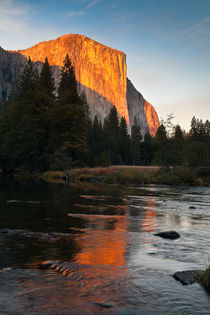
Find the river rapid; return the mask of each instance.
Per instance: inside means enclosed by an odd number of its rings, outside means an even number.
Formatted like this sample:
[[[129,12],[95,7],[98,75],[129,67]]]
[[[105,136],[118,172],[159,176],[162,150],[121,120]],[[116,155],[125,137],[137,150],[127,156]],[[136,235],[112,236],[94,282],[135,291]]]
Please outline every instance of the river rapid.
[[[210,314],[210,295],[198,284],[184,286],[172,277],[173,272],[194,269],[204,269],[210,262],[210,187],[185,187],[151,186],[133,187],[84,184],[80,186],[39,182],[19,182],[14,180],[0,178],[0,314],[104,314]],[[59,261],[66,264],[69,272],[66,276],[54,270],[48,269],[44,270],[40,269],[40,263],[47,260]],[[159,231],[175,230],[182,236],[176,240],[167,240],[153,235]]]

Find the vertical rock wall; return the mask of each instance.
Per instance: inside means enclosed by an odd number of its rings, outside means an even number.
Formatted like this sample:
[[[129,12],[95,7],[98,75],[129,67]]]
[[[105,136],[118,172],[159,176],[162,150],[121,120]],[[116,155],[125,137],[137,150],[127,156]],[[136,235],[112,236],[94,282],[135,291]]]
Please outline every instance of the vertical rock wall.
[[[0,100],[7,100],[14,95],[17,85],[18,78],[20,74],[23,70],[25,66],[26,60],[23,56],[17,53],[11,54],[4,50],[0,47]]]
[[[112,106],[115,105],[118,111],[119,117],[125,117],[128,125],[132,125],[135,117],[141,128],[142,135],[148,132],[153,136],[159,126],[159,120],[156,112],[152,105],[144,100],[143,96],[137,91],[129,79],[127,80],[126,55],[122,52],[103,45],[81,35],[69,34],[71,35],[65,35],[57,39],[40,43],[28,49],[15,52],[8,52],[0,48],[0,100],[8,100],[14,93],[18,78],[24,68],[26,62],[26,58],[31,57],[32,61],[36,62],[36,66],[40,71],[42,62],[48,57],[49,62],[53,67],[53,71],[57,86],[60,79],[60,70],[63,64],[64,57],[68,54],[75,68],[75,72],[78,85],[79,93],[85,92],[90,109],[92,120],[96,114],[101,121],[108,115]]]
[[[154,108],[150,103],[145,100],[144,106],[144,110],[146,117],[149,128],[150,134],[153,136],[155,136],[156,133],[158,128],[159,128],[160,124],[158,116]]]
[[[115,105],[120,116],[124,116],[129,124],[129,118],[126,97],[126,57],[124,53],[100,44],[86,37],[79,35],[69,34],[71,35],[65,35],[55,40],[42,42],[28,49],[17,51],[21,54],[28,58],[30,56],[33,61],[44,61],[47,55],[50,65],[62,66],[67,52],[75,68],[76,78],[79,84],[79,91],[85,90],[88,102],[90,104],[92,117],[94,117],[96,113],[102,121],[110,110],[111,106]]]

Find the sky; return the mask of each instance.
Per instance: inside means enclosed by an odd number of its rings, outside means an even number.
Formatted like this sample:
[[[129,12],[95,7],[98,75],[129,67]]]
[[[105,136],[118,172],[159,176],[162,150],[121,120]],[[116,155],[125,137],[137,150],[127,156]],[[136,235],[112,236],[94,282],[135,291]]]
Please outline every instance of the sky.
[[[54,39],[65,34],[75,33],[84,35],[108,46],[125,52],[127,56],[127,75],[137,89],[155,108],[160,118],[165,120],[169,114],[173,113],[174,117],[173,124],[179,123],[184,130],[189,130],[192,116],[205,120],[210,118],[210,0],[58,0],[0,0],[0,46],[5,49],[13,50],[27,48],[41,41]]]

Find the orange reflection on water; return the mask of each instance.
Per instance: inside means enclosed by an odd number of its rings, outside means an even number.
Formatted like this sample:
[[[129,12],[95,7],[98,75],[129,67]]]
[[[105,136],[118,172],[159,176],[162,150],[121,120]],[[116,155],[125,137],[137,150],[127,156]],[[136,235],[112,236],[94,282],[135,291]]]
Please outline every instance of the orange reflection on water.
[[[150,197],[148,197],[146,201],[146,202],[148,209],[146,210],[144,219],[142,221],[142,226],[145,231],[149,232],[153,232],[155,230],[156,220],[156,211],[154,210],[155,204],[154,199]]]
[[[80,264],[87,264],[93,266],[100,265],[104,265],[123,266],[125,263],[125,250],[127,242],[126,231],[126,227],[127,223],[126,220],[126,216],[117,217],[117,219],[115,223],[114,230],[92,230],[84,235],[80,241],[81,243],[82,251],[76,255],[76,261]],[[103,223],[106,225],[107,221]]]

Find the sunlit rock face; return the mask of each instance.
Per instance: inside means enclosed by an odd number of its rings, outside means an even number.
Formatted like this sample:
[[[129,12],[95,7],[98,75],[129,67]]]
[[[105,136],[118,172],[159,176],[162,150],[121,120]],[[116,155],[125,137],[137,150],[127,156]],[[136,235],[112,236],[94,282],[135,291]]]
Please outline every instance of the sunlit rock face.
[[[145,105],[145,101],[143,97],[126,77],[127,72],[126,63],[126,55],[122,52],[103,45],[84,36],[72,34],[65,35],[55,40],[40,43],[29,49],[17,51],[27,57],[31,57],[32,61],[44,61],[47,55],[50,65],[63,66],[63,61],[67,52],[75,68],[75,72],[78,83],[79,92],[85,92],[90,108],[92,120],[96,114],[101,121],[108,115],[112,106],[115,105],[120,117],[125,117],[128,124],[132,125],[135,115],[141,128],[142,134],[149,132],[154,135],[159,125],[158,117],[152,106]],[[57,72],[55,76],[59,82],[59,75]],[[152,116],[155,120],[154,124],[151,120]],[[148,116],[149,121],[146,120]]]
[[[75,68],[75,72],[78,85],[78,90],[80,94],[84,91],[90,108],[91,117],[93,120],[96,114],[103,123],[104,118],[108,115],[112,106],[115,105],[118,111],[119,117],[125,117],[128,125],[132,125],[135,116],[141,128],[141,133],[144,135],[149,131],[153,136],[159,126],[158,117],[152,105],[145,101],[142,95],[137,91],[133,85],[127,78],[126,55],[122,52],[103,45],[81,35],[69,34],[71,35],[65,35],[57,39],[40,43],[28,49],[15,52],[7,52],[0,48],[0,100],[8,100],[17,85],[18,76],[22,73],[26,62],[26,58],[31,57],[32,61],[36,62],[36,66],[40,71],[42,63],[48,57],[49,62],[53,67],[53,73],[55,78],[56,86],[58,86],[60,78],[60,70],[63,64],[64,57],[68,54]]]
[[[17,51],[27,57],[31,57],[32,61],[44,61],[47,55],[50,65],[62,66],[67,52],[75,68],[76,78],[79,84],[79,90],[80,92],[85,89],[86,96],[90,107],[92,117],[94,117],[96,113],[102,121],[109,112],[111,107],[115,105],[120,116],[124,116],[129,123],[128,112],[126,98],[126,57],[124,53],[100,44],[86,37],[79,35],[69,34],[71,35],[65,35],[57,39],[40,43],[29,49]]]
[[[154,108],[149,102],[145,101],[144,105],[144,109],[146,116],[147,121],[149,128],[150,134],[153,136],[155,136],[156,133],[158,128],[159,128],[160,124],[158,116]]]

